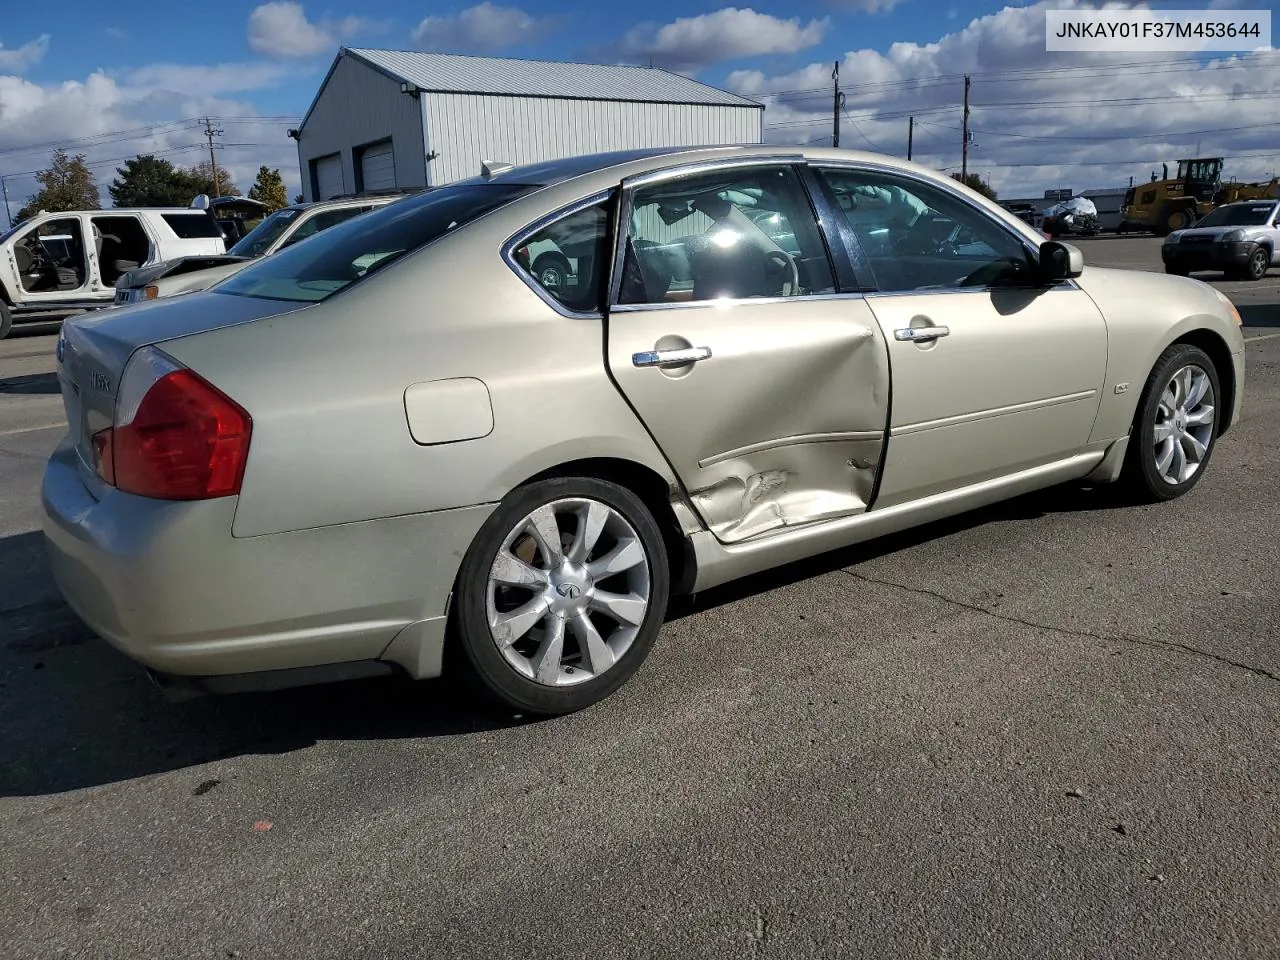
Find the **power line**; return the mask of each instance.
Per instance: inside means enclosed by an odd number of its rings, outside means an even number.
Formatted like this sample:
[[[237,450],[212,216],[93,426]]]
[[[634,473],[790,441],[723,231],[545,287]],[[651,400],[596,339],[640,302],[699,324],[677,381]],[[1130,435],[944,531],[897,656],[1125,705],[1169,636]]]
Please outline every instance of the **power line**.
[[[1249,68],[1254,65],[1244,62],[1251,58],[1259,59],[1274,55],[1280,51],[1259,51],[1237,59],[1217,58],[1205,61],[1184,57],[1123,62],[1103,65],[1095,63],[1045,68],[1016,68],[992,71],[973,71],[968,75],[976,82],[990,83],[995,82],[1023,83],[1040,78],[1055,77],[1072,77],[1078,79],[1089,76],[1108,77],[1129,68],[1144,68],[1144,75],[1155,75],[1184,72],[1212,72],[1216,70]],[[964,73],[857,83],[857,91],[848,91],[857,96],[862,91],[874,92],[899,87],[926,87],[962,82]],[[828,88],[821,87],[756,93],[759,98],[776,100],[786,96],[824,93]],[[1170,68],[1155,70],[1149,68],[1162,66]]]
[[[1006,168],[1090,167],[1097,166],[1154,164],[1162,162],[1161,158],[1148,158],[1117,160],[1104,160],[1033,162],[1004,163],[993,161],[985,161],[971,166]],[[1223,160],[1253,159],[1280,157],[1280,152],[1241,153],[1227,156]],[[955,169],[952,167],[944,169]]]
[[[1186,137],[1280,126],[1280,120],[1272,122],[1232,127],[1202,130],[1137,133],[1127,133],[1122,135],[1096,136],[1083,135],[1073,136],[1031,135],[972,129],[973,133],[980,133],[984,135],[1033,140],[1042,140],[1076,142],[1085,141],[1110,142],[1140,138],[1165,138]],[[919,121],[926,125],[942,129],[959,130],[963,128],[923,121]]]
[[[52,149],[82,146],[91,147],[133,139],[139,139],[162,132],[176,132],[184,127],[202,125],[208,119],[221,124],[230,123],[256,123],[268,125],[296,124],[300,118],[280,115],[265,117],[230,117],[188,118],[117,131],[110,131],[78,138],[69,138],[0,150],[0,156],[20,156]]]

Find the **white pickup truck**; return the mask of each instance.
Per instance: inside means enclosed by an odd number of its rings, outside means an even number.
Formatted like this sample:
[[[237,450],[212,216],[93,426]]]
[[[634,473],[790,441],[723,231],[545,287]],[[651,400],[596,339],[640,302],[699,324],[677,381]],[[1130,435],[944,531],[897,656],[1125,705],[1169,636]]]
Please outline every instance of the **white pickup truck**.
[[[195,206],[186,208],[113,209],[90,211],[42,212],[0,235],[0,339],[7,335],[15,321],[55,319],[84,310],[112,306],[116,281],[124,274],[145,265],[187,256],[222,255],[226,250],[223,231],[209,209]]]

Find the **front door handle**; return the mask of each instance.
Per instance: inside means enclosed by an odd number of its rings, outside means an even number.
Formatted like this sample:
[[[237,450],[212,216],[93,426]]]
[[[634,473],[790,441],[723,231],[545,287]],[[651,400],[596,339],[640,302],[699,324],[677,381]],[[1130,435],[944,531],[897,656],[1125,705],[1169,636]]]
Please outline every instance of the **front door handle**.
[[[639,367],[682,365],[708,359],[713,355],[710,347],[702,346],[677,349],[647,351],[634,353],[632,360],[634,366]]]
[[[931,326],[902,328],[895,330],[895,339],[899,341],[920,342],[925,342],[948,336],[950,332],[947,326],[935,325]]]

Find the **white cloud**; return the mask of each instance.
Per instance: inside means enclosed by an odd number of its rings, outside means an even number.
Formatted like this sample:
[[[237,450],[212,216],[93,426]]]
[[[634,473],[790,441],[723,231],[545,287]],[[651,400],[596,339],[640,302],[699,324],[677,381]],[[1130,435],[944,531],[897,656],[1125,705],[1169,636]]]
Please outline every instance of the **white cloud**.
[[[443,52],[490,52],[523,43],[531,43],[542,39],[560,20],[555,17],[535,17],[516,7],[496,5],[487,1],[454,14],[425,17],[412,32],[411,39],[420,49]]]
[[[296,76],[296,72],[284,65],[261,62],[211,64],[209,65],[193,64],[159,63],[144,66],[127,72],[126,79],[129,87],[160,90],[179,93],[196,92],[208,96],[255,90],[270,86],[288,77]]]
[[[207,116],[224,118],[219,124],[225,131],[217,159],[244,191],[250,187],[260,163],[281,170],[291,197],[299,190],[296,145],[284,135],[289,123],[261,120],[248,103],[222,98],[203,88],[166,89],[167,83],[139,84],[138,79],[164,80],[162,69],[144,68],[133,71],[124,83],[99,70],[83,80],[40,85],[14,75],[0,75],[0,174],[6,177],[11,212],[17,212],[39,187],[32,173],[47,166],[55,144],[64,145],[71,154],[84,153],[101,189],[104,207],[111,204],[106,189],[124,159],[143,153],[153,153],[186,167],[209,157],[199,126],[188,118]],[[219,67],[203,68],[217,73]]]
[[[891,10],[903,0],[828,0],[834,5],[838,7],[870,13],[877,13]]]
[[[0,72],[22,73],[25,69],[38,63],[42,60],[48,50],[50,39],[49,34],[44,34],[16,48],[10,49],[6,48],[0,42]]]
[[[306,57],[327,53],[336,54],[337,48],[343,40],[372,25],[369,21],[353,16],[337,19],[327,19],[314,23],[308,20],[302,4],[291,0],[272,0],[255,8],[248,17],[248,42],[252,50],[263,54],[287,58]]]
[[[1045,10],[1074,4],[1067,0],[1046,0],[1026,7],[1007,7],[927,43],[894,43],[885,50],[859,49],[845,53],[839,70],[849,118],[842,120],[841,147],[906,155],[908,116],[915,115],[914,159],[939,169],[960,167],[963,73],[972,74],[971,124],[976,142],[970,150],[970,167],[990,178],[1002,197],[1037,196],[1047,187],[1095,188],[1128,186],[1130,176],[1144,181],[1160,163],[1199,154],[1227,157],[1225,174],[1246,180],[1265,179],[1279,166],[1280,53],[1224,55],[1205,63],[1190,54],[1045,54]],[[734,70],[723,86],[766,103],[766,139],[773,142],[831,142],[831,63],[824,60],[778,76],[755,70]]]
[[[678,71],[693,73],[711,64],[760,55],[791,54],[820,43],[830,19],[812,20],[803,25],[798,17],[785,20],[747,8],[726,7],[711,13],[679,19],[661,26],[650,23],[635,26],[611,49],[612,55],[627,62],[646,63]]]

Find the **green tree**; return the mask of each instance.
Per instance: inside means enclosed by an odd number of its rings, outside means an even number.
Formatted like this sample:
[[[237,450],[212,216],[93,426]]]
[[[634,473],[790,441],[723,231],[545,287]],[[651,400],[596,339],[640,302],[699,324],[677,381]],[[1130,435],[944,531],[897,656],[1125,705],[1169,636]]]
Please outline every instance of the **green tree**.
[[[43,210],[54,212],[99,209],[101,204],[98,188],[93,175],[86,164],[83,153],[71,158],[63,148],[53,154],[50,167],[37,174],[36,178],[41,185],[41,189],[17,214],[17,221],[25,220]]]
[[[957,173],[952,173],[953,179],[961,182],[972,189],[985,196],[993,201],[997,201],[997,193],[988,183],[984,182],[978,174],[974,173],[969,173],[963,177]]]
[[[270,169],[264,165],[259,168],[255,182],[248,195],[250,199],[257,200],[266,204],[269,213],[289,205],[285,186],[279,169]]]
[[[117,176],[108,187],[114,206],[119,207],[155,207],[188,206],[194,197],[203,191],[204,183],[191,172],[174,166],[170,161],[150,155],[140,155],[116,170]]]
[[[211,198],[221,196],[241,196],[242,192],[232,180],[227,169],[221,166],[217,168],[218,178],[216,188],[214,183],[213,168],[209,161],[202,161],[187,170],[199,181],[201,188],[195,192],[207,194]]]

